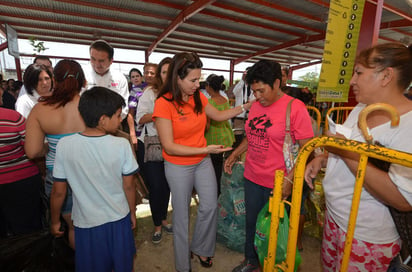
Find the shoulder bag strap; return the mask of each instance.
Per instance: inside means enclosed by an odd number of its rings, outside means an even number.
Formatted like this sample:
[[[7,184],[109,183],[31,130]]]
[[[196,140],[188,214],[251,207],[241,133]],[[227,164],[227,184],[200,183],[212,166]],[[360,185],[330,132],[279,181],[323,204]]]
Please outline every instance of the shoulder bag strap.
[[[294,98],[290,100],[287,106],[286,113],[286,125],[285,129],[286,133],[290,133],[290,120],[291,108],[292,102],[296,99]]]

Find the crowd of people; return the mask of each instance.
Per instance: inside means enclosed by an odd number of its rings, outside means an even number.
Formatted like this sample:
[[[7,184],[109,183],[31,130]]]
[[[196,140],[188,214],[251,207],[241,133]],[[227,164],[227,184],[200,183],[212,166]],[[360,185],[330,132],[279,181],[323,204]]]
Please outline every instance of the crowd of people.
[[[132,230],[136,227],[136,206],[134,176],[139,172],[149,190],[148,198],[153,222],[151,241],[155,244],[161,243],[164,232],[173,236],[175,271],[191,271],[191,258],[196,257],[204,268],[212,267],[215,251],[221,173],[231,173],[233,164],[245,153],[244,184],[246,215],[246,235],[244,259],[232,272],[257,272],[260,268],[254,242],[258,214],[272,193],[275,170],[286,171],[282,198],[290,197],[294,172],[286,168],[283,154],[287,109],[290,104],[290,131],[294,143],[301,147],[316,135],[305,104],[313,99],[310,93],[286,85],[288,71],[275,61],[261,60],[246,69],[241,80],[229,89],[224,84],[224,76],[212,74],[202,81],[202,62],[196,53],[184,52],[163,59],[159,64],[145,63],[142,73],[137,67],[130,70],[128,78],[112,68],[114,48],[104,40],[97,40],[90,45],[90,67],[84,70],[75,60],[61,60],[53,67],[49,58],[39,56],[25,69],[23,82],[3,79],[0,94],[0,239],[48,228],[56,237],[63,236],[62,223],[67,226],[69,244],[75,251],[76,271],[132,271],[136,249]],[[357,125],[359,113],[366,105],[383,102],[393,105],[401,114],[401,124],[395,128],[390,127],[388,117],[379,111],[371,115],[367,122],[375,139],[387,147],[412,153],[407,139],[412,126],[412,103],[404,94],[411,84],[412,49],[395,42],[372,47],[361,52],[357,57],[351,84],[358,104],[343,125],[351,129],[350,139],[365,142]],[[387,271],[391,260],[400,252],[401,242],[387,206],[404,212],[412,210],[412,169],[395,165],[384,171],[369,163],[364,184],[349,265],[351,271]],[[320,169],[326,167],[326,174],[323,182],[327,209],[321,256],[324,271],[339,271],[348,222],[358,155],[328,147],[327,152],[313,158],[306,167],[305,178],[309,187]],[[147,160],[145,140],[156,135],[161,145],[162,160]],[[199,202],[192,238],[189,234],[189,208],[193,192],[197,194]],[[115,135],[118,130],[127,131],[130,141]],[[172,224],[167,218],[170,198],[172,206]],[[50,222],[44,222],[44,212],[50,212]],[[45,194],[49,203],[47,211],[42,203]],[[233,95],[234,104],[228,99]]]

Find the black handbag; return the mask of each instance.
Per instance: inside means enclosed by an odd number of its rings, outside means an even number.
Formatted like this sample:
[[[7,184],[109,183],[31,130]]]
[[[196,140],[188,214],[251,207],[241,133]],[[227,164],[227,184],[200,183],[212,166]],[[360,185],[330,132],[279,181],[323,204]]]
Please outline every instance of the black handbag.
[[[400,237],[409,254],[412,254],[412,212],[403,212],[396,209],[390,206],[388,206],[390,212]],[[369,162],[378,168],[388,173],[391,162],[388,162],[373,158],[369,158]],[[375,143],[376,145],[384,147],[383,145],[376,141]]]

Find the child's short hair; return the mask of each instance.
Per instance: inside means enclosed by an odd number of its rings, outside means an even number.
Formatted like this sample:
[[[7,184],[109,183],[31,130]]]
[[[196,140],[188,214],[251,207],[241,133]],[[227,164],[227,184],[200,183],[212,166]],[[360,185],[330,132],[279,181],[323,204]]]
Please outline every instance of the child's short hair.
[[[81,115],[87,127],[93,128],[97,127],[101,116],[105,115],[111,118],[116,112],[118,110],[125,106],[125,102],[122,96],[115,92],[107,88],[103,87],[94,87],[82,93],[79,103],[78,108]]]

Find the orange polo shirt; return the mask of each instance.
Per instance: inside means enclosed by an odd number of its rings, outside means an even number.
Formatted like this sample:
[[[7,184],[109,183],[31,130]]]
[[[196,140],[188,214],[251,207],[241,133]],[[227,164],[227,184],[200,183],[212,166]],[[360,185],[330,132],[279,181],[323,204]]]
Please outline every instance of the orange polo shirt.
[[[204,135],[207,119],[204,109],[208,102],[208,99],[200,92],[200,96],[203,108],[202,113],[198,114],[194,113],[194,105],[195,105],[193,96],[190,96],[189,101],[182,106],[180,106],[175,102],[171,102],[162,97],[156,100],[153,114],[152,116],[153,120],[157,117],[168,119],[172,121],[174,143],[194,147],[206,147],[207,143]],[[183,165],[191,165],[199,163],[207,154],[203,154],[188,156],[176,156],[168,155],[163,149],[163,156],[165,160],[174,164]],[[172,97],[169,93],[164,96],[168,99]]]

